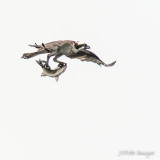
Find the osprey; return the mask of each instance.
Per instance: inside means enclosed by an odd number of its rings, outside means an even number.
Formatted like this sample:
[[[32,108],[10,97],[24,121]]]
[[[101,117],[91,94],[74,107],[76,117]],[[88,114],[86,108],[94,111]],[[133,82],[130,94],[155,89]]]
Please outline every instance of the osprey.
[[[83,61],[90,61],[98,64],[99,65],[103,65],[107,67],[110,66],[112,66],[117,62],[115,61],[109,64],[105,64],[99,57],[92,52],[87,49],[90,49],[90,46],[89,46],[85,43],[68,40],[60,40],[58,41],[54,41],[49,43],[38,45],[35,42],[35,45],[30,45],[28,46],[34,47],[38,49],[36,52],[28,53],[24,53],[21,58],[28,59],[35,56],[42,54],[48,53],[47,57],[46,66],[48,66],[50,57],[54,56],[53,61],[58,63],[61,64],[65,64],[65,63],[58,60],[58,58],[64,55],[70,58],[75,58],[79,59]]]

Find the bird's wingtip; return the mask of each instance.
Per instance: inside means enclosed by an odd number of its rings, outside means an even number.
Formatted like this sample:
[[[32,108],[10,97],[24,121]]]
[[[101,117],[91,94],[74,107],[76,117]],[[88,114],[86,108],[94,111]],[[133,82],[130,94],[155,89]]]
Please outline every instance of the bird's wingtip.
[[[111,67],[111,66],[115,65],[116,61],[113,62],[109,64],[104,65],[107,67]]]

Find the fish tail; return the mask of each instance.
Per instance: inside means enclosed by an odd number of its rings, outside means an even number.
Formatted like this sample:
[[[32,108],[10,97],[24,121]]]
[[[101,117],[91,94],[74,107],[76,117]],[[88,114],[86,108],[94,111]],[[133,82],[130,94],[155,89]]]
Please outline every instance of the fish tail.
[[[39,59],[40,60],[35,60],[42,68],[43,66],[42,61]]]

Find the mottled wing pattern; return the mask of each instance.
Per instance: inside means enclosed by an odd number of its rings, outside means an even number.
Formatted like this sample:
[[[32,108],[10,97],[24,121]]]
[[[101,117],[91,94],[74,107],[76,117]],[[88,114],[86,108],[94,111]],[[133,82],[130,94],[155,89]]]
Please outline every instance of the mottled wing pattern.
[[[28,46],[34,47],[38,49],[36,52],[30,53],[24,53],[22,56],[22,58],[26,59],[39,55],[39,54],[48,53],[56,50],[63,45],[67,43],[73,43],[74,45],[75,41],[67,40],[63,40],[65,41],[55,41],[44,44],[43,43],[39,45],[38,45],[35,43],[34,45],[30,45]]]
[[[98,64],[99,65],[103,65],[108,67],[109,66],[113,66],[116,62],[116,61],[110,64],[105,64],[102,60],[101,61],[99,57],[92,52],[87,50],[82,50],[80,51],[75,54],[73,54],[67,57],[74,58],[76,58],[81,60],[82,61],[88,61],[89,62],[90,61]]]
[[[56,50],[63,45],[67,43],[74,43],[74,41],[68,40],[60,41],[62,40],[58,41],[55,41],[44,44],[45,47],[49,50]],[[41,45],[38,46],[42,46],[40,47],[45,48]]]

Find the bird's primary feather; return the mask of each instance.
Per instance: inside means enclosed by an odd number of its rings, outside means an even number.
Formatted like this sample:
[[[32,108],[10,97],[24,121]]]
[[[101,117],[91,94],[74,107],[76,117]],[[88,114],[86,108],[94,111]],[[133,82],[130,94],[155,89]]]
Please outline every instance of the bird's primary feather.
[[[99,64],[97,65],[112,66],[117,62],[115,61],[110,64],[105,64],[102,60],[101,61],[99,57],[92,52],[88,50],[82,50],[78,52],[75,54],[73,54],[67,57],[72,58],[76,58],[81,60],[82,61],[88,61],[89,63],[89,61]]]

